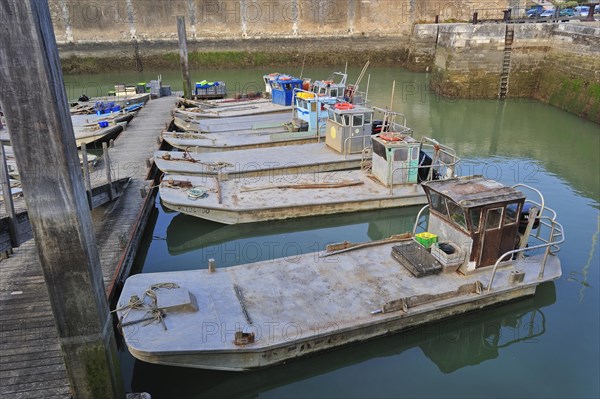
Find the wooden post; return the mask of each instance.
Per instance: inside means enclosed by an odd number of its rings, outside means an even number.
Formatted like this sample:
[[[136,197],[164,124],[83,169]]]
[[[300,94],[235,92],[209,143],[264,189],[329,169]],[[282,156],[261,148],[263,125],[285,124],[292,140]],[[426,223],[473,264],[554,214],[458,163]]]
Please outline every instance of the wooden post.
[[[192,91],[189,70],[186,29],[185,24],[185,16],[177,16],[177,24],[179,44],[180,62],[182,72],[183,80],[184,97],[190,99],[192,98]]]
[[[109,190],[109,197],[111,201],[114,199],[113,190],[112,179],[111,166],[109,153],[108,148],[108,146],[106,142],[102,142],[103,153],[103,157],[104,159],[106,176],[108,184]]]
[[[0,143],[0,186],[2,189],[5,207],[8,218],[8,225],[11,245],[14,249],[20,245],[18,226],[17,225],[16,212],[14,207],[10,184],[10,178],[6,161],[6,155],[4,149],[4,145]]]
[[[593,22],[595,18],[594,19],[595,9],[595,5],[598,3],[590,3],[588,4],[589,8],[589,11],[587,16],[585,19],[585,21],[589,21]]]
[[[89,170],[89,166],[87,152],[87,147],[85,143],[82,143],[81,147],[82,157],[82,166],[83,172],[84,182],[89,208],[91,211],[93,208],[91,184]]]
[[[10,132],[14,151],[19,169],[39,260],[45,279],[73,397],[78,398],[125,398],[113,329],[90,212],[88,208],[58,53],[49,10],[48,2],[36,0],[0,1],[0,15],[4,16],[0,41],[0,80],[3,84],[0,99]]]

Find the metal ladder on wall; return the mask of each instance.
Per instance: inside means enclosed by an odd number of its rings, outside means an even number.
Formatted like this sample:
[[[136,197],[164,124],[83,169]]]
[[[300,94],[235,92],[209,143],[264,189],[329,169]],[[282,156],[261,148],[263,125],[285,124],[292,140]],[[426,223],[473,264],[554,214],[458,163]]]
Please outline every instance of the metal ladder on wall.
[[[500,82],[499,95],[499,99],[505,99],[508,92],[509,77],[511,61],[512,50],[512,46],[514,41],[514,26],[506,24],[506,26],[504,54]]]

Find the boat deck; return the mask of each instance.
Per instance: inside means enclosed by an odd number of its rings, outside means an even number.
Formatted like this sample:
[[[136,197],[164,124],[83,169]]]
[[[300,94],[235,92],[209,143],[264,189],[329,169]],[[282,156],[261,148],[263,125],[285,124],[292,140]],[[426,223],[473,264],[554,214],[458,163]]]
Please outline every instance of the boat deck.
[[[189,108],[184,110],[180,109],[174,110],[174,115],[178,115],[184,118],[191,118],[195,119],[208,118],[220,118],[246,116],[255,115],[275,113],[291,112],[292,108],[291,106],[284,106],[267,102],[259,102],[255,103],[249,103],[237,104],[223,107],[205,108]]]
[[[0,344],[2,352],[0,359],[0,398],[70,398],[70,393],[66,373],[45,283],[39,262],[34,240],[30,240],[14,250],[14,255],[0,262]],[[168,120],[175,98],[166,97],[150,101],[134,120],[124,134],[120,135],[111,151],[113,173],[122,177],[128,176],[132,178],[128,188],[118,201],[94,210],[92,215],[107,294],[114,288],[116,271],[132,260],[130,255],[134,252],[144,225],[140,224],[140,216],[151,200],[141,198],[139,189],[145,184],[148,171],[146,160],[156,148],[156,139]],[[101,169],[93,177],[93,184],[105,182],[105,172]]]
[[[360,167],[362,153],[344,155],[330,148],[323,143],[311,143],[309,144],[282,146],[271,148],[263,148],[205,153],[193,153],[157,151],[154,156],[157,167],[163,172],[175,174],[181,174],[216,175],[220,172],[233,176],[239,177],[297,173],[314,173],[356,168]],[[167,160],[162,157],[171,157]]]
[[[398,185],[392,191],[361,170],[351,170],[312,174],[269,177],[265,176],[252,179],[233,179],[219,182],[216,177],[199,177],[180,175],[165,175],[160,188],[160,196],[164,205],[174,210],[191,215],[226,224],[242,223],[368,210],[426,204],[427,200],[423,189],[418,184]],[[190,182],[192,186],[208,192],[206,197],[192,200],[181,186],[168,187],[171,179],[175,182]]]
[[[198,152],[229,151],[239,149],[246,149],[300,144],[313,142],[317,142],[317,135],[315,131],[305,131],[291,132],[285,127],[280,125],[279,127],[266,128],[258,130],[227,131],[216,133],[203,133],[199,134],[187,132],[163,132],[162,136],[172,147],[189,151]],[[323,140],[325,136],[324,131],[320,133]]]
[[[186,271],[136,275],[128,278],[121,295],[118,306],[126,305],[133,294],[141,297],[152,284],[174,283],[190,292],[197,302],[197,311],[168,311],[163,323],[135,324],[123,327],[127,344],[134,356],[150,362],[199,367],[230,369],[247,369],[279,362],[291,357],[353,341],[362,340],[519,296],[533,294],[538,281],[539,265],[528,258],[518,264],[518,268],[526,272],[524,282],[516,285],[509,284],[510,267],[498,269],[492,292],[477,289],[487,285],[491,274],[489,269],[467,275],[452,273],[416,278],[390,255],[395,242],[339,253],[324,258],[316,254],[294,255],[290,257],[223,269]],[[545,281],[560,277],[560,261],[551,255],[546,266]],[[255,332],[255,342],[237,346],[234,341],[235,331]],[[124,323],[142,319],[147,310],[134,310],[129,311]],[[156,290],[159,304],[167,302],[172,294],[170,289],[160,288]],[[404,298],[408,307],[394,310],[393,304]],[[386,307],[390,312],[379,312]]]
[[[279,126],[292,121],[292,115],[290,111],[289,113],[279,113],[260,115],[233,118],[229,119],[207,119],[196,121],[199,132],[214,133],[229,131],[250,130],[248,129],[257,130]]]

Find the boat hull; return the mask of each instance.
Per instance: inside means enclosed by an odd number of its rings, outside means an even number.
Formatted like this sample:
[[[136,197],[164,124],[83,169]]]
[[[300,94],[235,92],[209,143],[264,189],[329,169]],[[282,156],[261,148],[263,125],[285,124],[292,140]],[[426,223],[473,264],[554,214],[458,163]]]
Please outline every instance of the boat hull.
[[[200,153],[241,150],[246,149],[265,148],[292,145],[297,145],[315,143],[319,141],[315,132],[290,132],[286,130],[278,129],[269,134],[273,139],[264,139],[259,135],[249,131],[245,136],[238,134],[235,137],[226,133],[210,133],[207,135],[215,135],[220,137],[208,138],[203,140],[180,138],[174,137],[174,134],[163,134],[163,140],[174,148],[191,152],[196,152]],[[178,133],[179,137],[184,137],[185,134]],[[321,135],[322,141],[325,135]]]
[[[192,153],[156,151],[154,157],[155,164],[162,172],[173,174],[208,176],[226,175],[230,178],[250,178],[262,176],[275,176],[283,174],[310,174],[360,168],[363,159],[362,154],[358,153],[343,155],[329,148],[323,143],[309,143],[300,145],[289,145],[270,148],[258,148],[247,150],[224,151],[205,153]]]
[[[477,300],[448,306],[441,309],[427,311],[407,317],[400,317],[360,328],[355,330],[337,331],[332,327],[330,332],[325,332],[309,339],[294,341],[285,346],[256,351],[173,354],[150,354],[129,349],[130,353],[139,360],[150,363],[181,367],[207,369],[226,371],[249,371],[283,363],[292,359],[348,345],[354,344],[400,332],[422,325],[443,319],[482,309],[486,307],[534,295],[537,285],[532,285],[492,295],[483,296]]]
[[[203,109],[199,108],[192,111],[189,109],[175,109],[173,114],[185,120],[188,118],[195,120],[214,118],[242,117],[246,116],[272,114],[279,113],[291,112],[292,108],[291,106],[283,106],[267,102],[263,103],[222,107],[206,108]]]
[[[123,130],[123,126],[117,125],[101,129],[91,134],[87,135],[84,133],[76,133],[76,144],[78,148],[83,144],[89,144],[99,142],[104,142],[109,141],[116,138]]]
[[[223,180],[217,177],[164,174],[158,193],[164,206],[178,212],[224,224],[236,224],[345,213],[420,205],[427,204],[427,197],[421,185],[416,183],[397,184],[392,187],[385,186],[371,174],[362,170],[346,170],[333,172],[304,174],[285,174],[274,176]]]
[[[543,255],[531,256],[502,266],[496,272],[492,289],[486,289],[492,275],[492,268],[483,268],[472,274],[445,273],[417,278],[390,256],[392,247],[409,240],[398,238],[331,253],[313,253],[220,269],[140,274],[130,277],[125,284],[117,306],[127,304],[133,295],[140,297],[148,287],[161,283],[176,284],[193,294],[198,311],[190,312],[167,312],[164,329],[160,323],[130,325],[123,328],[124,339],[133,356],[145,362],[177,366],[221,370],[244,371],[274,365],[299,357],[382,336],[534,294],[539,284],[561,277],[560,261],[554,254],[548,257],[543,278],[539,276]],[[256,334],[254,342],[236,344],[233,339],[236,331]],[[128,311],[125,321],[139,320],[147,314],[145,309]],[[516,268],[524,274],[522,282],[511,281],[511,274]],[[405,307],[385,307],[400,300],[405,301]],[[157,289],[158,301],[168,290]],[[118,314],[123,319],[125,310],[119,310]]]

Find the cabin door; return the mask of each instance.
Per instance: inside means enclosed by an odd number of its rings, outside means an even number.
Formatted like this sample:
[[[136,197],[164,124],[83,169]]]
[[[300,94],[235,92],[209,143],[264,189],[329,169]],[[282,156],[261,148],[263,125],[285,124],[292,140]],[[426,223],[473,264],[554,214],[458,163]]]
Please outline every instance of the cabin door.
[[[478,267],[493,265],[497,260],[501,254],[502,226],[502,222],[504,207],[496,207],[484,210],[485,216],[484,215],[481,253]]]

